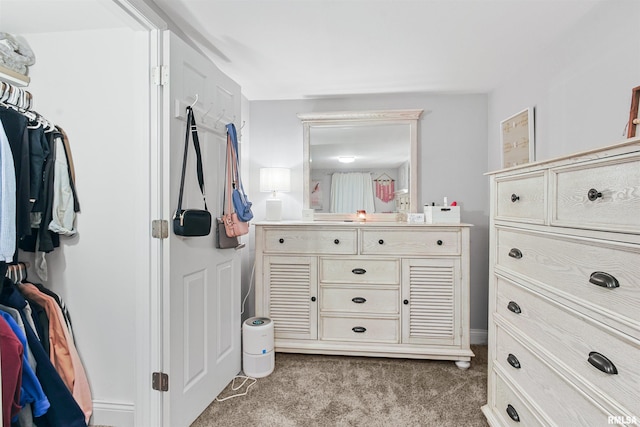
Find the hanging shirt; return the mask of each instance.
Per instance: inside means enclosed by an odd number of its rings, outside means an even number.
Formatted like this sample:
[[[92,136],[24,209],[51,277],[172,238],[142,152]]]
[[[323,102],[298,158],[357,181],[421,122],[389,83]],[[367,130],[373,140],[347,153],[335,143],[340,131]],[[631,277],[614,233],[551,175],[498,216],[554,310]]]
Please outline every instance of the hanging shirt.
[[[13,418],[17,416],[21,408],[20,404],[23,346],[13,332],[10,327],[4,319],[0,317],[0,352],[2,355],[1,373],[2,381],[2,417],[4,426],[10,426]]]
[[[1,119],[0,122],[0,261],[12,262],[14,254],[16,250],[16,190],[15,171],[11,149]]]

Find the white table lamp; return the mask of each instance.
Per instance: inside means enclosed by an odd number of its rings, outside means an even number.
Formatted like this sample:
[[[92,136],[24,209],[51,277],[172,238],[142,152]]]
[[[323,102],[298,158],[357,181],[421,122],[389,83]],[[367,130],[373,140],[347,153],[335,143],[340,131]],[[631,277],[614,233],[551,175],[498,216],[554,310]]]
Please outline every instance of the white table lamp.
[[[266,200],[266,220],[271,221],[278,221],[282,219],[282,201],[277,198],[277,192],[290,192],[290,169],[286,168],[260,168],[260,192],[272,192],[272,197]]]

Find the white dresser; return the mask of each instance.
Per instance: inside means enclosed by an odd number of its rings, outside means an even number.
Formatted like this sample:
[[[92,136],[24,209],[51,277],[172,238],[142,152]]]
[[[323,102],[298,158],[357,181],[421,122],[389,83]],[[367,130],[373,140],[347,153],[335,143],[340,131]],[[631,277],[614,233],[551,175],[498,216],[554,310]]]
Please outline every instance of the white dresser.
[[[279,352],[311,353],[452,360],[462,369],[466,369],[473,355],[469,341],[469,224],[433,225],[384,222],[273,222],[257,223],[255,235],[256,253],[256,315],[272,318],[275,326],[275,349]]]
[[[619,144],[570,156],[508,169],[490,174],[491,203],[491,235],[490,239],[488,403],[482,409],[491,426],[595,426],[640,424],[640,138]]]

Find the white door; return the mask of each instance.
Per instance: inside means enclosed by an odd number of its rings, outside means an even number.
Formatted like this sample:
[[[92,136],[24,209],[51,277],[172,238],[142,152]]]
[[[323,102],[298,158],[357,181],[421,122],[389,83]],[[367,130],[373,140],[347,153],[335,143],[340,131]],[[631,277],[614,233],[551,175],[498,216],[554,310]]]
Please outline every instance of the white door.
[[[222,250],[215,248],[215,229],[206,237],[181,237],[174,234],[169,222],[168,255],[165,247],[163,306],[163,371],[169,375],[168,393],[163,396],[163,425],[169,427],[189,426],[240,370],[240,252],[232,249]],[[170,218],[177,206],[185,137],[185,107],[197,101],[193,107],[197,122],[202,155],[208,208],[214,218],[220,215],[226,143],[225,123],[218,121],[215,112],[221,109],[218,100],[220,72],[211,62],[171,32],[166,31],[163,39],[165,64],[169,64],[169,82],[163,90],[165,164],[169,169],[168,195],[163,205]],[[182,208],[203,208],[203,200],[197,183],[195,150],[190,140]]]

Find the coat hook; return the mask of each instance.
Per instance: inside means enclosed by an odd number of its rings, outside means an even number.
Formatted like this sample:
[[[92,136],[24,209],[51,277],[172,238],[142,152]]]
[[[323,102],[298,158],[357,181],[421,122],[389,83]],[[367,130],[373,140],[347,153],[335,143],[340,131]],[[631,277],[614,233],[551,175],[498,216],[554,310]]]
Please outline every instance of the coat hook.
[[[199,97],[197,93],[195,95],[195,100],[190,106],[190,108],[194,109],[192,108],[197,104],[198,100]]]
[[[219,116],[218,116],[216,120],[215,126],[216,130],[218,128],[218,124],[221,120],[223,117],[225,113],[225,110],[223,109]]]
[[[243,119],[240,129],[241,130],[245,127],[246,121],[244,120]]]

